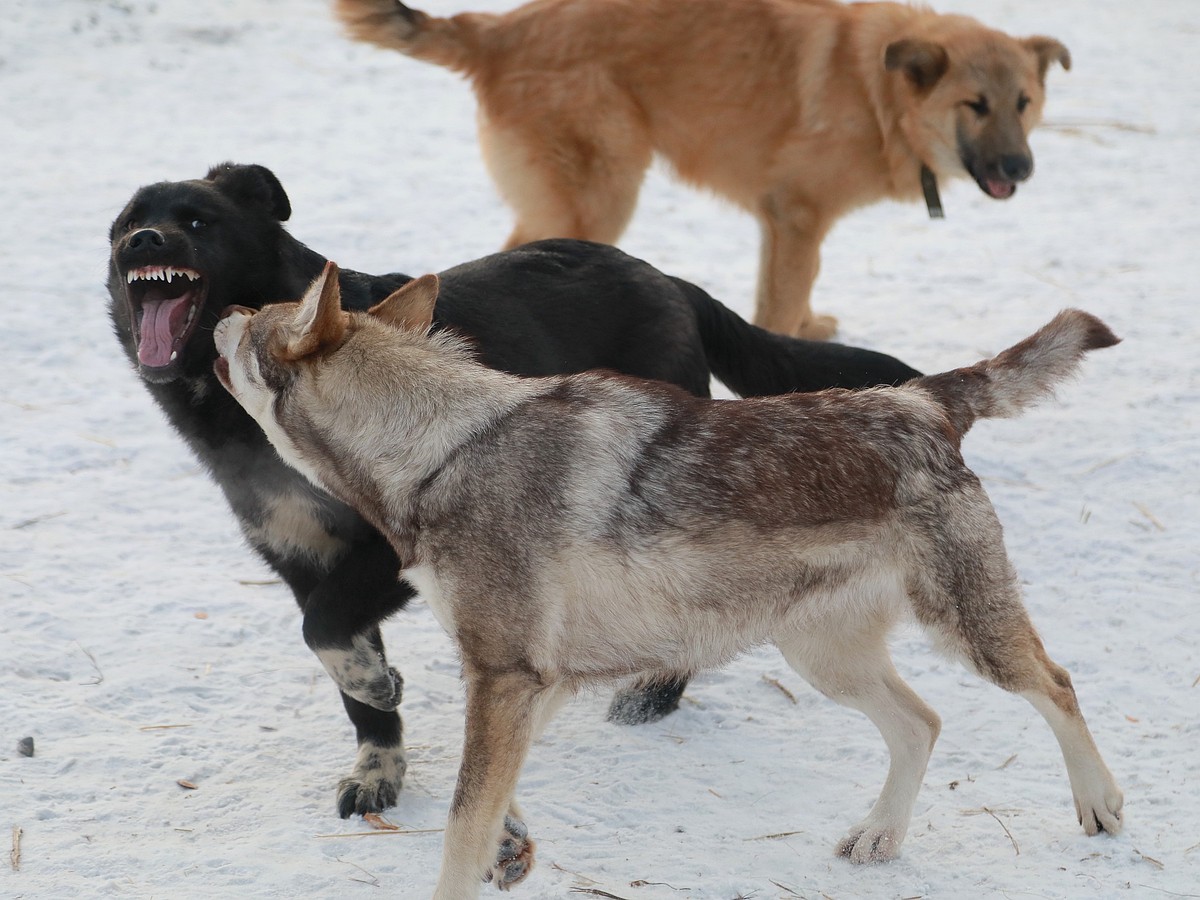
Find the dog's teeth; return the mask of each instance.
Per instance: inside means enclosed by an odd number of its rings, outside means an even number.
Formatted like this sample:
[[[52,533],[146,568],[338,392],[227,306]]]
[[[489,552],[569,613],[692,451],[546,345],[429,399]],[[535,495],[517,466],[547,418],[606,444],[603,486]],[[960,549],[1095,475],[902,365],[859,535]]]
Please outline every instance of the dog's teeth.
[[[170,361],[172,362],[176,360],[178,355],[177,351],[172,351],[171,355],[170,356]]]
[[[130,284],[135,280],[135,272],[131,269],[127,274],[127,283]]]

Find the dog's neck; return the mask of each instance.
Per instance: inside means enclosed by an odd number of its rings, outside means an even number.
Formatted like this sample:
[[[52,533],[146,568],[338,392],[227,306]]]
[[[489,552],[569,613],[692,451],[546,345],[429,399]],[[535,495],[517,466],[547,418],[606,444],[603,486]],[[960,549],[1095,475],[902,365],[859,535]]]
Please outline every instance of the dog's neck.
[[[383,341],[358,333],[333,355],[362,359],[354,343],[368,337],[370,366],[344,365],[330,359],[303,377],[311,381],[288,398],[304,418],[303,426],[286,435],[302,454],[323,488],[358,510],[389,536],[410,531],[419,493],[453,458],[456,452],[541,388],[538,381],[508,375],[474,362],[461,340],[443,332],[421,339],[409,335],[397,340],[389,327]],[[279,447],[282,456],[294,465],[287,447]],[[322,452],[304,452],[317,444]]]

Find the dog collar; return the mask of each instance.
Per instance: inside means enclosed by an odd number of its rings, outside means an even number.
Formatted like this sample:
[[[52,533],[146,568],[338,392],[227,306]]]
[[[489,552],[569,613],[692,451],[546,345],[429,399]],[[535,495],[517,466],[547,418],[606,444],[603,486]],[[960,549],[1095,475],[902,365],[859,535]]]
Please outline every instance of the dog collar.
[[[944,212],[941,202],[936,177],[928,165],[922,164],[920,172],[921,185],[930,218],[935,219],[944,218]]]

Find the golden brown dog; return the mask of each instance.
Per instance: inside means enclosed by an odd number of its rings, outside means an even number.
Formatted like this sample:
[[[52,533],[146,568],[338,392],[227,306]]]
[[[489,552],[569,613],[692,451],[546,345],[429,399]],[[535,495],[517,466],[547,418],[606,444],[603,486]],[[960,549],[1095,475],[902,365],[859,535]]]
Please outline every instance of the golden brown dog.
[[[1050,37],[1014,38],[967,18],[894,3],[839,4],[830,0],[538,0],[504,14],[468,13],[437,19],[392,0],[335,0],[336,11],[353,37],[466,74],[478,97],[480,142],[489,170],[518,218],[507,247],[546,237],[574,237],[614,243],[631,218],[645,171],[657,152],[684,181],[712,190],[753,214],[761,225],[762,245],[755,322],[774,331],[811,338],[828,338],[837,327],[834,317],[813,315],[808,298],[818,270],[820,241],[839,218],[859,206],[886,199],[926,199],[937,212],[936,179],[970,175],[991,198],[1007,199],[1034,168],[1026,136],[1041,117],[1046,69],[1055,62],[1070,66],[1068,49]]]

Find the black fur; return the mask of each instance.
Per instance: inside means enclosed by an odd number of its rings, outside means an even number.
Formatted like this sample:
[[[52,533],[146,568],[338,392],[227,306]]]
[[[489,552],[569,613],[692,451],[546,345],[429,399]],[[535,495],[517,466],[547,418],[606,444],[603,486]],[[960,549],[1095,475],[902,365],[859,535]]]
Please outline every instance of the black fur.
[[[214,167],[204,179],[153,184],[139,189],[111,227],[110,312],[117,335],[153,396],[224,492],[250,543],[291,588],[304,614],[303,636],[313,650],[369,646],[390,699],[371,706],[342,693],[360,745],[359,766],[339,787],[340,815],[377,811],[394,802],[403,770],[402,729],[394,704],[399,702],[399,675],[386,667],[378,624],[413,597],[413,589],[398,577],[397,558],[384,538],[351,509],[320,492],[279,459],[257,426],[219,384],[212,370],[216,354],[210,332],[224,306],[235,304],[253,308],[299,297],[327,260],[292,237],[282,226],[292,210],[277,177],[264,167],[226,164]],[[748,324],[695,285],[670,277],[610,246],[578,241],[551,239],[472,261],[443,272],[435,322],[473,338],[483,363],[520,374],[551,375],[601,368],[670,382],[707,397],[712,374],[742,395],[899,383],[920,374],[891,356],[846,346],[800,341],[771,334]],[[190,269],[201,276],[186,295],[198,306],[196,325],[172,338],[178,357],[158,366],[138,363],[136,324],[144,302],[166,298],[176,289],[151,281],[127,291],[127,271],[161,265]],[[626,722],[655,720],[676,708],[685,683],[651,684],[614,701],[610,717]],[[303,501],[325,538],[324,550],[283,543],[271,524],[270,507],[284,498]],[[369,275],[342,269],[340,284],[344,306],[363,310],[411,279],[407,274]],[[371,777],[389,750],[398,768],[394,779]]]

